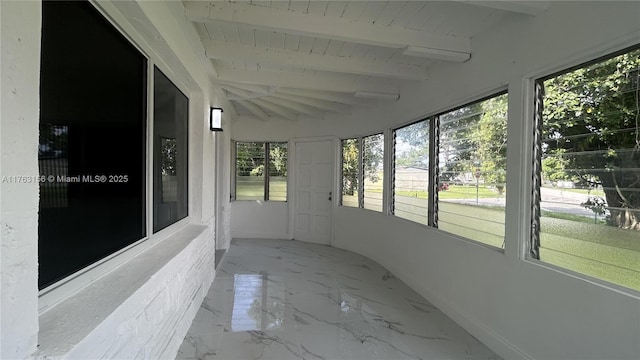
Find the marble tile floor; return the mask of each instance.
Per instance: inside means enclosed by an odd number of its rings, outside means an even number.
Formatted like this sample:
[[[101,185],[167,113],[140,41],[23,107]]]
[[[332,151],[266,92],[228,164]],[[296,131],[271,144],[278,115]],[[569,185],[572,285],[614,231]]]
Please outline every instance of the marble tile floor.
[[[252,360],[257,359],[285,360],[292,359],[320,360],[329,359],[501,359],[498,356],[379,264],[355,253],[321,245],[288,240],[238,239],[233,241],[217,271],[215,280],[180,348],[177,359],[225,360],[230,359]]]

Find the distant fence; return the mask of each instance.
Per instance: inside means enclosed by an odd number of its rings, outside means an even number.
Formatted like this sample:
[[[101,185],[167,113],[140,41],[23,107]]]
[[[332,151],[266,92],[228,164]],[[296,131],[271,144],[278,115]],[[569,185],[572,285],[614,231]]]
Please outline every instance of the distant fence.
[[[68,171],[68,160],[65,158],[52,158],[48,159],[38,159],[39,169],[39,174],[45,177],[46,181],[40,181],[39,185],[40,189],[40,208],[44,209],[49,208],[62,208],[68,206],[68,184],[63,181],[57,181],[58,177],[65,177],[69,176]],[[53,181],[49,181],[49,176],[52,176],[56,179]]]

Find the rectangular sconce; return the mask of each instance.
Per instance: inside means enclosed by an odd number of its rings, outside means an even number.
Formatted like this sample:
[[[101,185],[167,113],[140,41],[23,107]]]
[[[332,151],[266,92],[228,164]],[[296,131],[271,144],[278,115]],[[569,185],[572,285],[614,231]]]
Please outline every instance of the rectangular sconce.
[[[211,106],[210,113],[210,130],[213,131],[223,131],[221,122],[223,120],[221,119],[223,110],[222,108],[212,107]]]

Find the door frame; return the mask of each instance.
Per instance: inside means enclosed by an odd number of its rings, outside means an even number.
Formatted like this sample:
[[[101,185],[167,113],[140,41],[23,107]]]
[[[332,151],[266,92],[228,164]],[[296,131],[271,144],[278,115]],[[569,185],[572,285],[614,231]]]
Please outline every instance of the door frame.
[[[296,152],[297,144],[301,143],[325,141],[330,141],[333,151],[333,165],[332,198],[330,207],[331,211],[330,218],[331,224],[329,244],[333,247],[335,236],[335,228],[334,223],[335,209],[338,203],[340,187],[336,177],[339,172],[340,161],[338,161],[341,155],[338,150],[339,139],[334,136],[322,136],[320,137],[310,137],[294,138],[290,139],[290,148],[288,151],[288,179],[289,183],[287,196],[289,203],[289,238],[293,240],[295,231],[295,209],[296,199],[295,195],[296,191],[295,187],[296,185]]]

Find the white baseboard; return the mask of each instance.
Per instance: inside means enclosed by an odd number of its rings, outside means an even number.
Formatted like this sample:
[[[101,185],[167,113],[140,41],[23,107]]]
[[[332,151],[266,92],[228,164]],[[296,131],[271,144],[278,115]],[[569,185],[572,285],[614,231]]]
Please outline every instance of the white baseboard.
[[[288,240],[292,238],[286,233],[276,233],[254,232],[245,232],[239,231],[241,232],[231,231],[231,239],[239,238],[248,239],[286,239]]]

